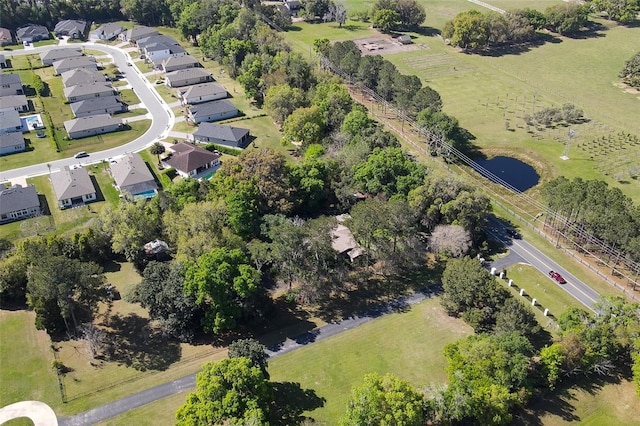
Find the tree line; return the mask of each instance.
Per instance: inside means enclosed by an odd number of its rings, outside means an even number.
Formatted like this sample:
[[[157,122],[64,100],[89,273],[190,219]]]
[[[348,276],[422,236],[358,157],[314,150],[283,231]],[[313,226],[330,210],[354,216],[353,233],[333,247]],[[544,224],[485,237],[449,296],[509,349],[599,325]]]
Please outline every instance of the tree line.
[[[625,66],[619,75],[623,80],[627,84],[633,87],[640,87],[640,52],[638,52],[629,60],[625,64]]]

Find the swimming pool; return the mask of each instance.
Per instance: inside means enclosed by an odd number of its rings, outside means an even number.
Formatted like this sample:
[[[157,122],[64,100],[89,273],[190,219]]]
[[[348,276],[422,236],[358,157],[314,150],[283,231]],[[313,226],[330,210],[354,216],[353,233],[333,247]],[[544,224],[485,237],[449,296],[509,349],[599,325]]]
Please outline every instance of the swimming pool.
[[[34,115],[26,116],[21,118],[22,125],[23,131],[29,131],[44,128],[42,119],[39,113]]]
[[[136,194],[135,194],[134,198],[137,199],[147,199],[152,198],[157,195],[157,191],[155,190],[149,190],[144,192],[143,192]]]

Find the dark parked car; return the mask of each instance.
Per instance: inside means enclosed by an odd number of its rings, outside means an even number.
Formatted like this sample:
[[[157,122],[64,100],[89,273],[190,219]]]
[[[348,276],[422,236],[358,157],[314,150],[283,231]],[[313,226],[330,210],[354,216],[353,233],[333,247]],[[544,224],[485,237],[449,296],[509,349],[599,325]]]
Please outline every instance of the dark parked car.
[[[508,236],[514,239],[520,239],[521,237],[520,233],[515,229],[513,228],[506,228],[506,232]]]
[[[565,284],[566,282],[566,281],[559,273],[552,270],[547,274],[551,277],[551,278],[560,284]]]

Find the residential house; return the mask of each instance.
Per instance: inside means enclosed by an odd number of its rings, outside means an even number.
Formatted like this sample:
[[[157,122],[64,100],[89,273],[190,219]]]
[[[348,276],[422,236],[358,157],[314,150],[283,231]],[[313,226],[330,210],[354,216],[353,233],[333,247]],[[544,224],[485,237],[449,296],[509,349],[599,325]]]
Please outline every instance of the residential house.
[[[163,160],[163,164],[169,167],[173,167],[182,177],[197,177],[197,175],[212,169],[214,170],[220,166],[220,155],[211,152],[189,143],[181,142],[170,147],[171,155]]]
[[[348,257],[352,262],[359,256],[364,253],[363,249],[355,239],[350,229],[342,224],[342,222],[351,217],[347,214],[336,216],[338,224],[331,230],[332,248],[337,252]]]
[[[106,76],[100,72],[92,70],[84,69],[74,69],[66,71],[61,74],[63,86],[66,88],[82,84],[102,83],[106,83]]]
[[[10,133],[17,132],[22,133],[22,123],[20,119],[19,113],[13,109],[9,109],[0,111],[0,134]]]
[[[201,67],[201,63],[191,56],[187,54],[188,55],[176,56],[171,56],[162,60],[160,67],[164,72],[170,72],[182,69],[186,69],[190,68]]]
[[[13,44],[13,40],[10,29],[0,27],[0,46],[4,46]]]
[[[81,56],[79,57],[69,58],[56,61],[53,63],[54,71],[54,75],[60,75],[65,72],[70,70],[77,69],[85,69],[95,71],[97,72],[98,66],[94,57],[88,56]]]
[[[64,125],[70,139],[75,139],[113,132],[122,129],[123,125],[121,119],[116,119],[107,114],[99,114],[97,115],[82,117],[71,120],[65,121]]]
[[[142,159],[138,153],[130,153],[125,155],[122,159],[110,166],[111,173],[115,181],[116,187],[120,192],[125,192],[133,196],[143,196],[156,195],[158,188],[153,176],[146,164]]]
[[[0,74],[0,96],[4,96],[15,95],[23,94],[23,87],[20,76],[17,74],[12,74]]]
[[[143,54],[145,49],[148,45],[155,44],[163,44],[169,46],[175,45],[176,46],[180,44],[173,38],[162,34],[157,33],[147,36],[141,38],[136,41],[136,45],[138,48],[139,53]]]
[[[192,122],[197,123],[219,121],[237,116],[239,112],[235,106],[229,100],[221,100],[217,101],[213,101],[194,105],[189,107],[188,115]]]
[[[90,177],[86,169],[79,167],[71,170],[68,166],[64,166],[61,171],[50,175],[50,179],[58,202],[58,206],[62,209],[76,205],[96,201],[96,190]]]
[[[247,129],[236,127],[220,125],[212,123],[206,123],[201,123],[201,124],[195,132],[190,136],[193,141],[199,143],[212,143],[219,144],[236,148],[243,148],[248,144],[250,136],[250,131]]]
[[[171,57],[179,57],[189,55],[186,51],[182,46],[178,45],[173,45],[169,46],[159,43],[154,43],[146,46],[144,50],[146,55],[146,61],[150,61],[154,66],[156,68],[160,68],[164,60]]]
[[[116,23],[107,23],[102,25],[90,33],[90,38],[93,39],[103,40],[106,41],[114,39],[126,30],[122,26]]]
[[[0,155],[10,154],[24,151],[26,147],[25,141],[22,133],[16,132],[8,133],[0,134]]]
[[[44,66],[53,65],[54,62],[64,59],[78,57],[83,56],[82,49],[78,48],[60,48],[58,49],[52,49],[45,52],[40,53],[40,58]]]
[[[29,107],[29,103],[25,95],[10,95],[0,97],[0,111],[12,109],[18,112],[28,112],[30,108]]]
[[[298,0],[285,0],[284,3],[284,7],[289,10],[290,15],[297,16],[298,11],[303,8],[302,2]]]
[[[57,23],[54,29],[54,33],[58,36],[67,36],[73,39],[85,39],[90,26],[87,21],[79,20],[62,20]]]
[[[190,86],[178,89],[178,97],[180,98],[183,105],[191,104],[190,105],[223,99],[228,96],[227,90],[221,85],[212,81],[211,83],[204,83]]]
[[[28,24],[21,27],[16,30],[16,36],[17,40],[21,43],[27,42],[30,43],[48,39],[50,39],[50,35],[49,30],[45,27],[41,25],[32,24]]]
[[[117,91],[112,87],[110,83],[104,82],[105,83],[82,84],[65,88],[63,90],[64,95],[70,103],[91,99],[109,97],[117,95]]]
[[[139,39],[153,35],[158,34],[158,31],[154,28],[143,26],[134,26],[134,27],[120,34],[119,38],[132,43],[136,43]]]
[[[99,114],[110,114],[119,113],[125,111],[125,107],[116,96],[103,97],[93,98],[71,103],[70,106],[75,117],[81,117]]]
[[[211,74],[202,68],[190,68],[188,69],[183,69],[167,73],[165,76],[165,84],[169,87],[180,87],[213,81],[213,78]]]
[[[23,187],[17,184],[9,188],[0,190],[0,223],[4,223],[12,221],[26,219],[37,215],[41,212],[39,198],[34,186],[30,185]]]
[[[9,67],[9,63],[7,59],[4,54],[0,54],[0,69],[7,68]]]

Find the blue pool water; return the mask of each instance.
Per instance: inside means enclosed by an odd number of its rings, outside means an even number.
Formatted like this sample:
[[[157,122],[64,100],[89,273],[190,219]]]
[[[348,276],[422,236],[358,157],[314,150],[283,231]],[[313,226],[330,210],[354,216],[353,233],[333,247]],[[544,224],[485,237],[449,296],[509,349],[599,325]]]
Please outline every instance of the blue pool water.
[[[152,198],[157,195],[157,191],[153,190],[149,190],[135,195],[135,198],[141,199],[142,198],[149,199],[147,198]]]

